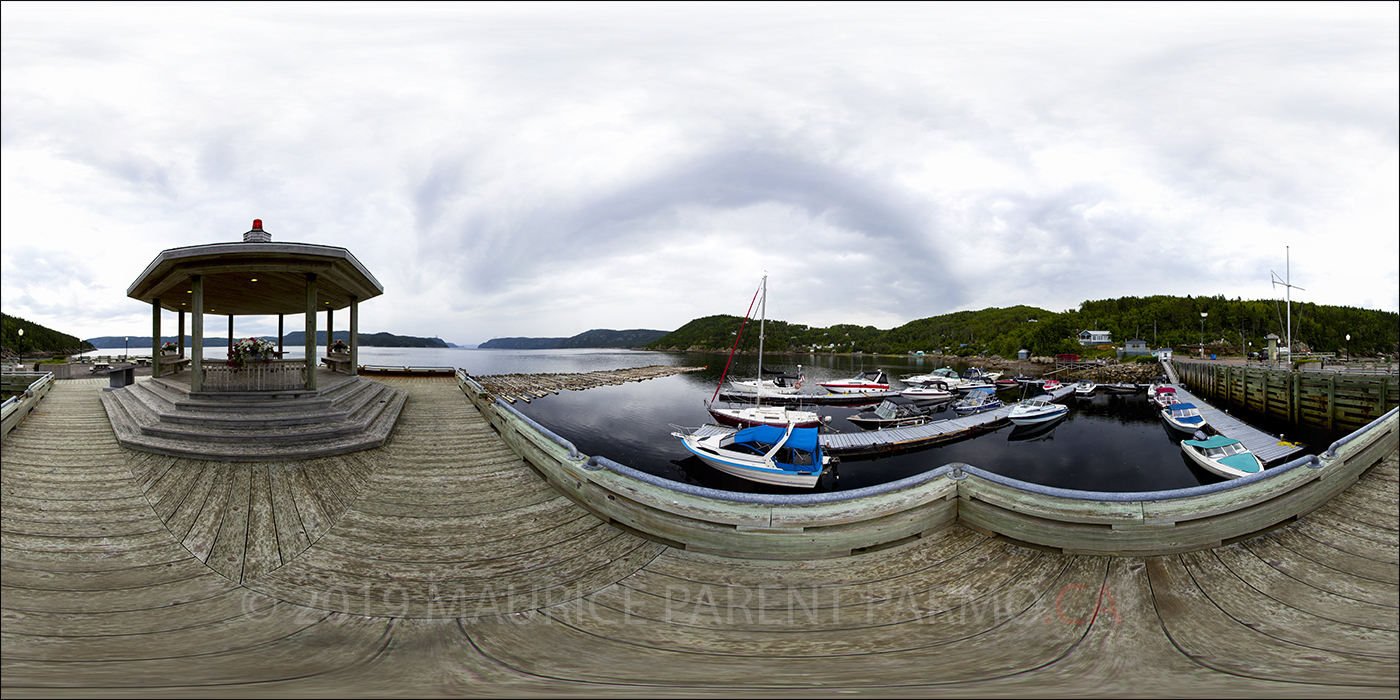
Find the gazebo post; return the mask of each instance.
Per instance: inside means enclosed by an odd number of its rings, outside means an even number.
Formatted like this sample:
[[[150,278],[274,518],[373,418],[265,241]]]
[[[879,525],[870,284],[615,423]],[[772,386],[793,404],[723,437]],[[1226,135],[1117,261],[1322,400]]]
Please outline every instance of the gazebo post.
[[[333,334],[333,308],[327,308],[327,322],[326,326],[327,334],[327,340],[326,345],[329,353],[329,347],[334,343]]]
[[[152,298],[153,317],[152,356],[152,377],[160,377],[161,361],[161,310],[159,298]]]
[[[181,310],[178,314],[178,331],[177,344],[180,356],[183,356],[186,347],[185,344],[185,336],[186,332],[185,325],[185,312]]]
[[[316,357],[317,335],[316,324],[317,280],[317,273],[305,273],[306,283],[305,342],[305,357],[306,389],[311,390],[316,389],[316,372],[317,362]]]
[[[278,359],[282,359],[285,350],[284,345],[284,314],[278,313]]]
[[[234,314],[228,314],[228,326],[227,330],[228,342],[228,346],[230,354],[234,345]]]
[[[203,379],[203,318],[204,290],[202,275],[191,275],[193,309],[192,314],[192,358],[191,393],[202,391]]]
[[[351,304],[349,310],[349,343],[351,374],[357,374],[358,362],[358,298],[355,296],[351,296]]]

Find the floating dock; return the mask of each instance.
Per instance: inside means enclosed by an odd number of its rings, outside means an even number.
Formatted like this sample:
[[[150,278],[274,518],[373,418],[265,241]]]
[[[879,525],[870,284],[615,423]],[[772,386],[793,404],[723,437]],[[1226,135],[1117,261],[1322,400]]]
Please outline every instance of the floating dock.
[[[972,415],[930,421],[923,425],[844,433],[820,433],[820,442],[825,452],[842,457],[863,457],[918,450],[977,436],[1003,427],[1009,423],[1009,414],[1014,402],[1000,408]],[[1067,385],[1050,392],[1053,401],[1062,401],[1074,393],[1074,386]],[[708,425],[702,427],[699,436],[736,430],[728,426]]]
[[[1305,446],[1280,439],[1248,424],[1208,404],[1191,393],[1181,385],[1175,385],[1178,398],[1196,406],[1207,423],[1215,432],[1240,441],[1268,467],[1287,461],[1303,450]]]
[[[557,394],[562,390],[582,390],[598,386],[615,385],[674,375],[686,372],[701,371],[705,367],[688,367],[652,365],[641,367],[579,373],[553,373],[470,376],[494,397],[514,404],[518,399],[529,403],[532,399]]]

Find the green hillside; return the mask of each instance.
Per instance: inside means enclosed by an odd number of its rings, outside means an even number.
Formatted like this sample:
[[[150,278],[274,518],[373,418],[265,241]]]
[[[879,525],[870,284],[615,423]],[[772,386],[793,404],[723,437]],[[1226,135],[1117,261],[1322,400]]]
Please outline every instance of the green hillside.
[[[5,355],[45,353],[56,354],[76,354],[94,347],[74,336],[65,334],[8,314],[0,314],[0,348]]]
[[[1266,347],[1269,333],[1285,338],[1289,315],[1283,301],[1227,299],[1222,296],[1208,297],[1153,296],[1086,301],[1078,309],[1056,313],[1030,306],[963,311],[918,320],[884,331],[868,326],[839,325],[823,328],[767,320],[765,352],[811,351],[898,354],[916,352],[1013,357],[1023,348],[1035,355],[1051,355],[1065,352],[1092,355],[1076,338],[1084,330],[1109,331],[1115,347],[1135,338],[1145,341],[1149,347],[1198,348],[1203,341],[1210,352],[1237,354]],[[1294,303],[1292,310],[1293,337],[1299,350],[1374,355],[1400,353],[1400,314],[1349,307]],[[649,350],[729,351],[743,318],[722,315],[699,318],[646,346]],[[758,346],[758,320],[751,320],[738,349],[753,352]],[[1111,348],[1103,348],[1098,354],[1112,354]]]

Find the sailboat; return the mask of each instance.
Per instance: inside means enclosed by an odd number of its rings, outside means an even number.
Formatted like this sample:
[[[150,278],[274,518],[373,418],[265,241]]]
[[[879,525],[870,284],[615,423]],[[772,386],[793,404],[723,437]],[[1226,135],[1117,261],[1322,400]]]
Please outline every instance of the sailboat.
[[[793,409],[780,405],[761,405],[762,398],[795,394],[800,388],[802,380],[799,376],[794,384],[788,385],[780,378],[776,380],[766,380],[762,378],[762,366],[764,333],[766,321],[766,274],[758,292],[760,315],[759,360],[760,374],[758,380],[734,381],[729,383],[741,393],[753,395],[754,401],[753,405],[731,406],[716,406],[713,398],[706,406],[708,411],[715,420],[721,423],[744,428],[762,425],[778,427],[785,427],[790,424],[798,428],[817,428],[823,425],[823,418],[815,412]],[[743,330],[742,325],[729,358],[731,362]],[[723,387],[723,376],[719,384]],[[716,397],[720,393],[717,386]],[[725,373],[729,370],[727,362]]]

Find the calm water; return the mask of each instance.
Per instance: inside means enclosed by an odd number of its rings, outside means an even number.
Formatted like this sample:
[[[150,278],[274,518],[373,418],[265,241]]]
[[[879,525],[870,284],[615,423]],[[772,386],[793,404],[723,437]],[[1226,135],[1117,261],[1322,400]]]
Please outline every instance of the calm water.
[[[645,381],[562,393],[515,404],[516,409],[574,443],[583,454],[598,455],[667,479],[719,489],[749,492],[792,492],[724,475],[689,455],[671,433],[671,425],[694,427],[711,421],[704,402],[712,397],[727,361],[724,354],[666,353],[600,349],[534,351],[406,348],[361,348],[361,364],[459,367],[474,375],[550,372],[585,372],[652,365],[703,366],[705,370]],[[1087,399],[1069,398],[1070,415],[1047,432],[1023,439],[1024,431],[1009,426],[978,437],[927,450],[872,459],[843,459],[836,479],[825,476],[816,490],[844,490],[888,482],[958,461],[1016,479],[1061,488],[1106,491],[1153,491],[1190,487],[1222,480],[1190,463],[1179,450],[1178,439],[1163,424],[1143,394],[1128,396],[1098,395]],[[922,358],[852,356],[768,355],[765,366],[795,373],[800,362],[809,383],[851,377],[863,370],[884,369],[892,379],[944,366]],[[861,408],[824,406],[818,412],[832,417],[831,426],[843,432],[859,431],[845,419]],[[1309,443],[1308,453],[1318,453],[1339,436],[1314,432],[1287,436]],[[755,357],[736,357],[728,376],[750,379],[758,374]],[[206,350],[209,359],[223,359],[224,348]],[[1020,398],[1015,390],[1000,394],[1008,403]],[[301,357],[301,348],[288,348],[288,357]],[[1277,435],[1279,426],[1259,426]],[[967,365],[953,364],[961,372]]]

